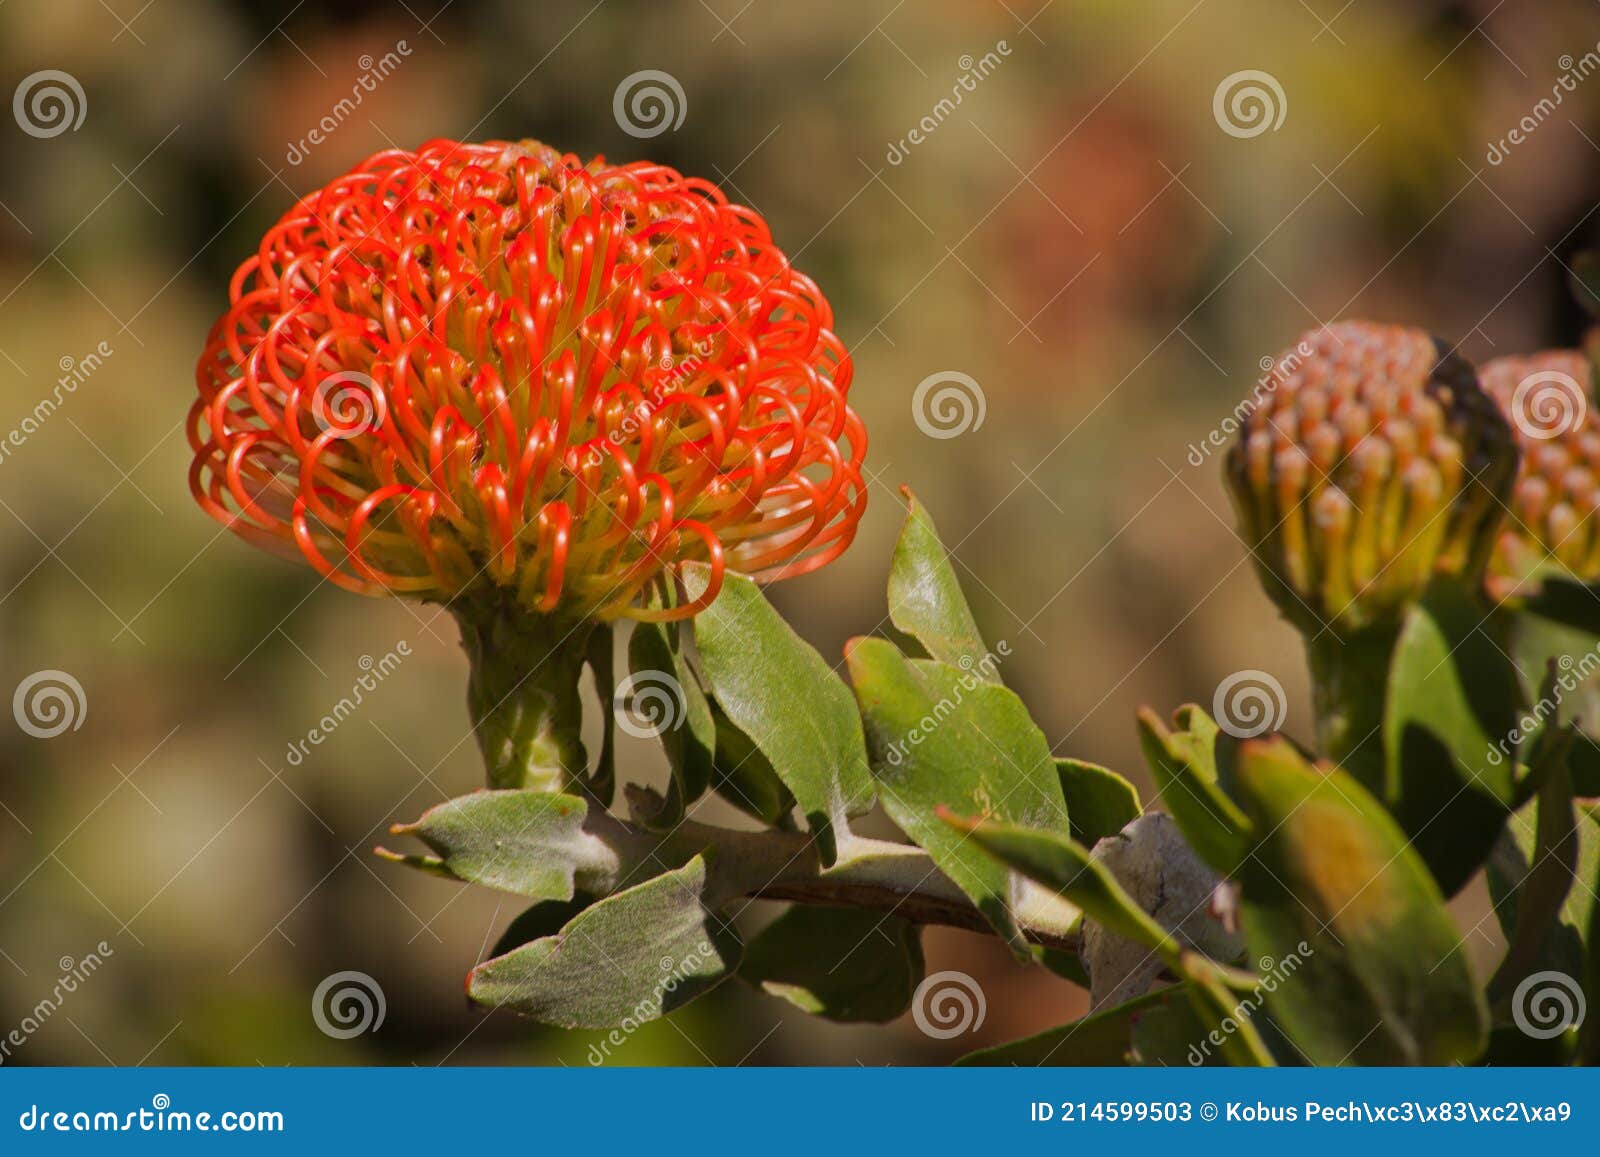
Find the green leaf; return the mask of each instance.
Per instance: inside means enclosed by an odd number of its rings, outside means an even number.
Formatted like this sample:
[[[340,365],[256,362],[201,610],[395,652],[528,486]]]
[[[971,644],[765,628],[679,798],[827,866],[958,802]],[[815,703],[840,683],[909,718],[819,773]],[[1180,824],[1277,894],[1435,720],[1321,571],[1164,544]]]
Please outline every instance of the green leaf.
[[[947,553],[928,512],[906,488],[902,488],[910,509],[893,555],[888,592],[890,618],[895,627],[917,640],[932,658],[968,670],[976,669],[981,678],[1000,683],[993,659],[975,623]]]
[[[1485,1047],[1486,1012],[1458,933],[1430,874],[1386,809],[1349,774],[1333,767],[1314,767],[1286,740],[1277,738],[1241,744],[1235,790],[1260,835],[1241,869],[1241,919],[1251,957],[1273,959],[1281,971],[1292,958],[1297,969],[1266,995],[1268,1007],[1289,1038],[1314,1064],[1441,1064],[1473,1062]]]
[[[718,795],[762,823],[782,828],[793,828],[792,812],[796,805],[795,798],[754,743],[728,719],[713,700],[710,705],[716,736],[712,787]]]
[[[923,975],[924,964],[918,927],[905,920],[872,911],[795,905],[762,931],[747,948],[739,976],[809,1013],[840,1022],[886,1022],[904,1014]]]
[[[636,858],[618,852],[619,841],[605,841],[584,828],[589,807],[583,799],[534,789],[481,791],[445,802],[429,810],[416,823],[395,825],[391,834],[416,836],[432,850],[434,856],[404,856],[378,848],[379,856],[439,874],[538,899],[571,900],[576,890],[599,894],[614,890],[649,854],[652,846],[641,843]]]
[[[1493,909],[1510,946],[1490,991],[1503,997],[1525,976],[1536,971],[1558,971],[1577,978],[1582,975],[1592,913],[1595,907],[1593,888],[1600,883],[1600,823],[1591,807],[1573,804],[1563,775],[1548,779],[1536,803],[1530,803],[1513,816],[1487,864],[1487,878]]]
[[[1072,837],[1090,849],[1098,840],[1117,833],[1143,813],[1138,792],[1130,782],[1115,772],[1101,766],[1070,758],[1058,758],[1055,763],[1069,817]]]
[[[763,754],[802,807],[826,865],[836,858],[839,832],[848,832],[848,817],[865,813],[873,804],[874,782],[866,761],[862,725],[849,691],[818,653],[794,633],[749,578],[729,574],[716,600],[693,623],[703,673],[720,708]],[[709,581],[708,568],[698,565],[686,568],[685,579],[691,597],[698,597]]]
[[[1494,619],[1486,621],[1483,609],[1455,587],[1435,585],[1428,597],[1411,608],[1402,626],[1390,666],[1383,726],[1386,784],[1367,784],[1380,794],[1448,895],[1458,890],[1486,860],[1514,802],[1514,757],[1506,755],[1505,744],[1516,725],[1516,705],[1521,698],[1517,677]]]
[[[1591,733],[1600,733],[1600,648],[1600,635],[1533,614],[1517,614],[1511,618],[1511,652],[1523,684],[1524,702],[1534,705],[1517,722],[1517,738],[1525,747],[1532,744],[1559,707],[1561,718],[1572,721],[1580,728],[1566,759],[1577,796],[1600,796],[1600,745]],[[1582,599],[1600,613],[1600,596],[1585,590]],[[1518,745],[1509,742],[1503,746],[1514,754]]]
[[[557,935],[540,938],[477,966],[469,975],[467,989],[471,999],[493,1007],[508,1007],[545,1023],[565,1028],[608,1028],[647,1022],[671,1012],[713,988],[737,968],[741,950],[739,939],[714,911],[724,897],[716,896],[706,855],[697,855],[682,867],[594,903],[571,920]]]
[[[845,649],[885,810],[908,837],[928,852],[943,872],[966,894],[1020,957],[1027,949],[1016,921],[1007,869],[936,816],[940,804],[965,813],[984,813],[1002,820],[1068,831],[1067,813],[1048,743],[1014,693],[970,673],[932,660],[909,660],[885,639],[855,639]]]
[[[1128,1063],[1133,1031],[1142,1019],[1175,1002],[1182,1006],[1184,1000],[1182,987],[1171,987],[1150,992],[1121,1005],[1026,1038],[979,1050],[964,1056],[954,1063],[961,1066],[1122,1066]]]
[[[1191,704],[1180,708],[1174,717],[1178,729],[1170,732],[1151,708],[1141,708],[1137,716],[1141,745],[1156,781],[1157,793],[1195,851],[1216,870],[1231,876],[1245,855],[1252,837],[1250,821],[1219,784],[1217,749],[1220,728],[1200,707]]]
[[[671,689],[673,701],[661,721],[668,724],[658,732],[672,772],[672,781],[662,813],[652,818],[653,824],[669,829],[682,819],[687,806],[705,793],[711,779],[717,731],[706,696],[675,641],[676,624],[636,623],[629,641],[629,667],[635,686]]]
[[[1069,837],[1053,832],[989,820],[959,818],[946,811],[941,814],[946,823],[967,835],[970,841],[1008,867],[1058,892],[1083,910],[1086,916],[1117,934],[1176,960],[1181,948],[1125,891],[1109,870]]]
[[[1166,1000],[1133,1022],[1131,1036],[1131,1064],[1143,1067],[1212,1067],[1224,1065],[1226,1061],[1222,1054],[1207,1038],[1208,1031],[1185,988],[1164,991],[1180,993],[1182,998]]]
[[[524,910],[507,927],[489,953],[490,958],[501,956],[528,942],[558,933],[568,922],[593,903],[598,898],[585,893],[577,893],[572,900],[556,900],[542,901]]]

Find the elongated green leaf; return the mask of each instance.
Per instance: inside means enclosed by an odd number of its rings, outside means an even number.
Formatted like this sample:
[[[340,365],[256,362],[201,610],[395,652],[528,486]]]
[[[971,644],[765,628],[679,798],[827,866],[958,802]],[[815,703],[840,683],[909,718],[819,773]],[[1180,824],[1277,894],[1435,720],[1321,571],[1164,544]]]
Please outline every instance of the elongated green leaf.
[[[1134,1027],[1145,1017],[1173,1003],[1184,1004],[1184,995],[1181,985],[1149,992],[1124,1004],[1032,1036],[970,1053],[955,1062],[959,1066],[1121,1066],[1128,1064]]]
[[[1458,933],[1431,875],[1386,810],[1352,777],[1339,769],[1312,767],[1288,741],[1276,738],[1243,743],[1236,771],[1236,791],[1260,835],[1241,869],[1241,918],[1251,958],[1296,962],[1296,972],[1267,995],[1267,1005],[1287,1034],[1314,1064],[1440,1064],[1472,1062],[1485,1046],[1486,1012]]]
[[[1251,834],[1249,820],[1219,784],[1217,749],[1220,731],[1215,722],[1198,706],[1186,705],[1175,714],[1176,730],[1171,732],[1148,706],[1137,713],[1141,745],[1154,776],[1160,798],[1198,854],[1220,872],[1232,875],[1248,850]]]
[[[1508,757],[1506,744],[1516,725],[1519,683],[1494,619],[1486,620],[1483,608],[1454,588],[1437,585],[1429,597],[1411,609],[1402,627],[1390,667],[1383,726],[1387,782],[1378,791],[1448,895],[1459,889],[1486,860],[1514,802],[1514,747]]]
[[[740,977],[812,1014],[840,1022],[887,1022],[905,1013],[924,972],[919,929],[910,922],[878,912],[841,908],[818,908],[795,905],[766,928],[747,946]]]
[[[749,738],[732,723],[713,702],[711,707],[716,737],[712,786],[718,795],[749,815],[768,825],[788,829],[794,826],[792,815],[796,800],[770,763]]]
[[[548,1024],[566,1028],[608,1028],[647,1022],[677,1009],[721,982],[736,969],[742,948],[737,937],[715,912],[718,903],[706,856],[696,856],[684,866],[599,901],[579,913],[558,934],[537,939],[480,965],[468,975],[468,996],[492,1007],[508,1007]]]
[[[979,813],[1023,824],[1068,831],[1068,817],[1048,744],[1013,692],[935,660],[909,660],[892,644],[882,639],[857,639],[847,646],[846,656],[866,727],[873,768],[888,815],[916,843],[926,850],[947,876],[968,895],[1019,956],[1027,951],[1013,912],[1008,870],[962,834],[939,820],[935,810],[942,804],[964,814]]]
[[[657,731],[672,770],[672,782],[663,812],[652,821],[668,829],[682,819],[686,807],[705,792],[711,780],[716,731],[709,704],[690,666],[674,643],[675,624],[640,623],[635,626],[629,642],[629,663],[633,686],[665,692],[669,701],[655,722],[661,725]]]
[[[1558,775],[1548,781],[1537,803],[1530,803],[1513,816],[1489,860],[1486,874],[1496,917],[1511,946],[1492,987],[1500,996],[1533,971],[1558,971],[1577,978],[1582,975],[1591,918],[1595,905],[1593,889],[1600,884],[1600,822],[1592,807],[1556,797],[1566,782]]]
[[[1538,735],[1558,713],[1579,728],[1566,760],[1577,796],[1600,796],[1600,745],[1594,737],[1600,733],[1600,636],[1538,615],[1516,614],[1510,624],[1511,650],[1530,709],[1517,720],[1517,733],[1501,747],[1512,754],[1537,742]],[[1596,626],[1600,628],[1600,594],[1583,587],[1582,601],[1596,609]]]
[[[975,672],[989,681],[1000,682],[997,670],[974,620],[946,551],[928,512],[907,489],[902,489],[910,508],[894,552],[888,588],[889,612],[894,626],[916,640],[934,659]]]
[[[641,844],[636,860],[618,852],[618,841],[606,842],[584,829],[589,805],[581,798],[528,789],[481,791],[437,805],[412,824],[394,825],[392,834],[416,836],[431,848],[434,856],[405,856],[379,849],[385,858],[467,881],[537,899],[570,900],[577,889],[599,894],[615,889],[650,851]]]
[[[1131,783],[1115,772],[1095,764],[1069,758],[1057,758],[1056,767],[1069,815],[1072,837],[1091,849],[1098,840],[1117,833],[1143,813],[1138,792]]]
[[[693,621],[702,669],[720,709],[759,749],[802,807],[826,865],[836,859],[837,831],[848,831],[848,817],[867,812],[874,799],[874,782],[866,760],[861,721],[848,689],[815,650],[799,638],[764,598],[756,584],[744,576],[728,575],[716,600]],[[703,592],[710,578],[705,566],[686,569],[685,579],[692,598]]]
[[[994,821],[959,818],[944,811],[945,822],[968,835],[972,842],[1008,867],[1059,892],[1083,910],[1087,917],[1117,933],[1175,960],[1180,946],[1125,891],[1109,870],[1069,837],[1053,832]]]

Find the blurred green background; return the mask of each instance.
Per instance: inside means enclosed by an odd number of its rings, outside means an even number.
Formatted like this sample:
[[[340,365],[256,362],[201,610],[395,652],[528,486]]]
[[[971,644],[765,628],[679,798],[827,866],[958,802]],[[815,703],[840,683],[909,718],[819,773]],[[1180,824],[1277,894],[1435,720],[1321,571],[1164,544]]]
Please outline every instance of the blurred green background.
[[[1600,41],[1593,0],[1542,3],[1212,2],[619,0],[263,4],[212,0],[12,0],[0,7],[0,97],[42,70],[64,71],[82,88],[82,124],[44,137],[0,115],[0,448],[0,693],[43,671],[68,672],[84,689],[77,727],[49,740],[0,727],[0,1039],[104,940],[112,953],[4,1063],[590,1063],[594,1034],[554,1032],[466,1007],[461,981],[517,905],[387,865],[369,855],[389,826],[482,782],[463,703],[465,667],[450,620],[436,611],[345,595],[219,531],[189,500],[183,422],[193,394],[193,365],[235,267],[292,200],[378,150],[438,137],[536,137],[581,154],[653,158],[712,180],[766,215],[779,242],[825,288],[857,365],[852,400],[870,429],[871,504],[856,547],[827,571],[774,588],[773,599],[830,659],[849,636],[878,628],[901,483],[913,487],[938,517],[990,640],[1011,644],[1004,670],[1059,751],[1106,763],[1147,784],[1131,726],[1136,705],[1209,701],[1220,679],[1244,667],[1271,671],[1288,690],[1287,729],[1307,735],[1310,716],[1297,641],[1255,588],[1205,441],[1273,355],[1305,328],[1345,315],[1414,322],[1483,357],[1572,341],[1560,260],[1592,233],[1600,155],[1600,76],[1583,75],[1551,109],[1534,111]],[[931,931],[928,967],[969,971],[989,996],[980,1032],[930,1041],[908,1019],[887,1028],[830,1027],[734,984],[613,1049],[610,1064],[934,1062],[1074,1016],[1085,996],[974,935]],[[308,1002],[323,977],[350,968],[378,979],[388,1010],[379,1030],[341,1041],[317,1030]],[[613,115],[617,86],[644,69],[668,72],[682,90],[682,124],[644,140]],[[939,372],[971,375],[984,419],[953,438],[925,436],[912,415],[916,385]],[[412,652],[349,722],[296,766],[287,749],[401,639]],[[1218,86],[1243,69],[1271,74],[1274,129],[1218,120]],[[1457,905],[1477,956],[1494,957],[1479,893]],[[367,76],[372,88],[320,143],[295,148]],[[623,737],[634,778],[660,778],[657,753]],[[1522,142],[1489,154],[1525,116],[1538,118]]]

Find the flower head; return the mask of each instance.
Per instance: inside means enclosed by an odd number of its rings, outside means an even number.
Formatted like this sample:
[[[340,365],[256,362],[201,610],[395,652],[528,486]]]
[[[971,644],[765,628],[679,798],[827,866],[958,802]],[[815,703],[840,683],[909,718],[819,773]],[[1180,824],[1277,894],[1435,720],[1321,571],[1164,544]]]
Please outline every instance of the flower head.
[[[1315,632],[1327,625],[1348,633],[1397,616],[1438,574],[1469,575],[1482,568],[1517,461],[1507,422],[1480,388],[1471,367],[1420,330],[1362,322],[1339,322],[1310,333],[1276,360],[1248,408],[1226,470],[1241,524],[1269,593],[1292,622]]]
[[[485,593],[538,613],[574,619],[674,618],[692,614],[716,596],[725,567],[771,580],[821,567],[849,545],[864,505],[864,429],[846,403],[852,368],[823,295],[773,244],[766,222],[707,183],[655,164],[587,164],[534,142],[469,144],[436,140],[413,152],[389,149],[300,201],[269,232],[230,282],[231,307],[214,326],[196,372],[200,396],[190,413],[191,489],[207,512],[253,543],[302,553],[331,582],[364,593],[401,593],[444,602]],[[673,604],[663,581],[679,561],[706,560],[714,578],[698,602]]]
[[[1575,350],[1552,350],[1529,355],[1497,358],[1481,367],[1481,382],[1504,412],[1521,448],[1521,463],[1510,497],[1511,514],[1498,536],[1489,570],[1488,589],[1495,598],[1509,597],[1535,569],[1554,562],[1584,582],[1600,581],[1600,444],[1600,427],[1589,405],[1593,398],[1593,370],[1587,355]]]

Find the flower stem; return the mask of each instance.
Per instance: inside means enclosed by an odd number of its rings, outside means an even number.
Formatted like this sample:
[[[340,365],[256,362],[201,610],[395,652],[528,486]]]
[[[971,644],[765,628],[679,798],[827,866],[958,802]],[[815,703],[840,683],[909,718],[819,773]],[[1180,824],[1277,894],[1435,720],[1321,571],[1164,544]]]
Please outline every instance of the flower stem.
[[[1382,728],[1389,668],[1398,636],[1397,629],[1383,624],[1343,638],[1329,629],[1307,639],[1308,661],[1312,677],[1318,744],[1321,754],[1349,771],[1381,798],[1388,798]]]
[[[461,627],[463,645],[472,664],[467,699],[474,732],[485,761],[489,787],[500,789],[531,789],[558,793],[581,784],[588,766],[581,735],[582,709],[579,685],[592,623],[573,623],[531,614],[513,606],[473,604],[452,608]]]

